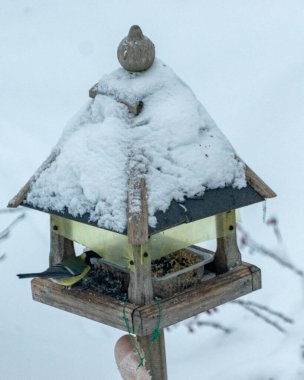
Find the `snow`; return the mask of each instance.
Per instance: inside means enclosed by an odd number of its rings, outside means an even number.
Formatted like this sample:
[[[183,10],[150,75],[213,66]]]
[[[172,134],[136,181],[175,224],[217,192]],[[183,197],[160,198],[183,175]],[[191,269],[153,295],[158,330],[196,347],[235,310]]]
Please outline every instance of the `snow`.
[[[91,221],[96,222],[101,227],[121,232],[126,228],[126,209],[128,186],[128,173],[136,166],[142,166],[146,176],[148,196],[149,224],[154,227],[157,222],[154,216],[157,210],[166,211],[172,200],[183,201],[184,197],[203,195],[205,189],[215,189],[219,187],[231,186],[239,188],[246,186],[243,162],[237,159],[235,151],[186,84],[182,82],[170,68],[160,60],[156,60],[150,69],[142,73],[130,73],[121,68],[102,78],[97,87],[105,95],[98,95],[69,123],[55,149],[60,152],[55,161],[39,176],[27,197],[27,202],[42,209],[61,211],[66,207],[73,216],[89,213]],[[126,104],[134,104],[139,101],[144,101],[144,108],[138,117],[130,117]]]
[[[266,219],[274,214],[278,217],[284,244],[280,244],[279,252],[303,270],[303,176],[304,166],[303,134],[304,116],[303,109],[304,85],[303,72],[304,8],[303,1],[232,0],[228,2],[166,1],[145,2],[144,8],[139,0],[102,2],[21,0],[17,1],[2,0],[0,8],[1,89],[0,94],[0,207],[5,207],[6,203],[30,177],[57,141],[66,120],[87,101],[88,87],[116,65],[116,47],[131,25],[137,23],[141,25],[144,33],[156,44],[157,55],[163,58],[189,85],[208,110],[241,157],[277,192],[278,197],[268,202]],[[72,378],[76,380],[121,380],[114,359],[114,346],[123,332],[32,301],[29,281],[17,280],[16,273],[44,270],[48,264],[49,218],[43,213],[28,211],[24,220],[15,225],[8,239],[0,241],[0,253],[6,253],[6,259],[0,262],[0,369],[0,380],[37,380],[43,378],[47,380]],[[169,379],[215,380],[221,378],[228,380],[304,380],[303,344],[304,340],[304,282],[268,258],[243,251],[243,259],[262,268],[263,289],[243,298],[263,303],[292,317],[296,322],[287,329],[287,334],[281,334],[236,305],[224,304],[214,316],[202,315],[202,320],[220,322],[234,331],[228,335],[208,327],[201,327],[192,335],[182,326],[165,333]],[[257,241],[277,251],[277,243],[262,220],[262,205],[253,205],[242,210],[243,226]],[[13,215],[0,213],[0,231],[14,219]]]

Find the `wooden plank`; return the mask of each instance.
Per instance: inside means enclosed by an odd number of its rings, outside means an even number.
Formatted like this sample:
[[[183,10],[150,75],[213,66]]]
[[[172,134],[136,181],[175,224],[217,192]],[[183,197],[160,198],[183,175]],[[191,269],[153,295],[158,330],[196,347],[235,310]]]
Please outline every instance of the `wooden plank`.
[[[128,297],[130,301],[137,305],[141,305],[150,304],[153,298],[153,291],[151,271],[151,260],[150,255],[146,258],[142,257],[144,253],[141,245],[134,246],[136,245],[132,246],[133,252],[133,256],[134,268],[130,270],[130,280],[128,290]]]
[[[159,333],[159,337],[152,345],[150,349],[146,355],[146,362],[145,367],[149,370],[153,380],[166,380],[168,379],[167,375],[166,360],[165,344],[164,329],[161,329]],[[153,334],[141,337],[137,336],[138,341],[143,349],[148,348]]]
[[[147,196],[147,192],[145,179],[143,173],[139,173],[135,170],[130,170],[130,176],[128,190],[128,242],[133,245],[145,245],[148,241],[148,217]]]
[[[128,211],[128,241],[132,246],[133,260],[133,264],[130,269],[130,280],[128,290],[128,294],[129,300],[139,306],[152,304],[153,296],[153,292],[151,268],[151,256],[148,250],[145,250],[145,245],[148,241],[148,216],[147,193],[145,178],[145,168],[143,163],[131,157],[129,163]],[[145,366],[149,369],[152,380],[167,380],[167,373],[165,347],[164,332],[162,328],[159,333],[159,337],[152,345],[146,356],[145,362]],[[153,331],[149,334],[143,334],[146,336],[137,336],[138,341],[143,350],[148,347],[153,335]]]
[[[70,240],[51,231],[50,236],[50,245],[49,264],[52,265],[59,263],[63,260],[75,256],[74,245],[73,241]]]
[[[252,275],[252,283],[253,291],[261,289],[262,285],[261,274],[261,270],[257,267],[251,264],[243,263],[243,265],[246,265],[249,269]]]
[[[277,195],[257,174],[247,165],[245,163],[245,173],[247,182],[252,186],[252,188],[265,198],[269,198],[276,197]]]
[[[140,163],[136,162],[131,163],[131,159],[128,165],[132,166],[129,173],[128,200],[128,241],[132,246],[132,255],[133,253],[132,265],[130,265],[130,281],[128,290],[128,294],[130,301],[138,305],[144,305],[152,302],[153,296],[153,292],[151,272],[151,257],[148,252],[144,252],[144,246],[148,241],[148,217],[147,194],[144,174],[145,172]]]
[[[254,290],[251,269],[246,265],[242,265],[230,271],[200,284],[181,293],[167,299],[161,300],[160,304],[162,312],[162,317],[160,327],[164,328],[176,323],[240,297],[253,291]],[[152,333],[157,321],[158,307],[154,304],[143,306],[136,309],[133,314],[133,324],[134,332],[138,335],[144,335]],[[258,273],[259,269],[255,267]]]
[[[139,114],[143,108],[144,103],[141,101],[139,101],[133,104],[128,103],[124,100],[121,99],[117,96],[115,96],[115,100],[118,102],[123,104],[126,105],[130,113],[134,115],[135,116],[139,115]],[[89,91],[89,96],[94,99],[97,95],[108,95],[110,94],[106,91],[103,91],[100,87],[98,83],[96,83]]]
[[[50,245],[49,262],[50,266],[61,262],[65,259],[67,259],[71,257],[75,257],[74,242],[66,237],[62,236],[57,233],[58,229],[58,226],[52,224],[52,216],[50,216]]]
[[[160,327],[162,329],[173,324],[237,298],[260,288],[261,284],[258,280],[260,277],[260,269],[250,264],[243,263],[240,267],[211,279],[174,296],[160,301],[162,315]],[[117,328],[126,331],[125,325],[123,321],[123,303],[115,298],[96,292],[75,287],[68,289],[45,279],[34,279],[32,282],[33,299],[37,301]],[[154,329],[157,324],[157,317],[159,313],[159,309],[154,303],[149,305],[140,306],[130,303],[126,303],[126,314],[128,319],[133,326],[134,333],[141,336],[152,334]]]
[[[228,235],[218,238],[217,239],[217,248],[215,254],[213,265],[213,268],[216,274],[221,274],[226,272],[240,265],[241,263],[241,254],[238,247],[237,243],[236,230],[236,223],[235,210],[233,210],[217,215],[216,216],[216,223],[218,231],[223,232]]]
[[[114,298],[101,293],[74,287],[70,289],[56,284],[49,280],[43,279],[32,279],[32,296],[34,300],[60,309],[72,313],[119,329],[125,331],[127,331],[123,317],[123,303]],[[127,302],[126,309],[126,315],[129,321],[132,321],[132,313],[137,306]]]
[[[25,199],[29,191],[31,190],[32,186],[42,172],[47,169],[56,158],[58,156],[59,152],[58,150],[52,152],[49,156],[41,165],[36,171],[34,174],[20,190],[9,202],[7,206],[7,207],[11,208],[15,208],[19,206]]]

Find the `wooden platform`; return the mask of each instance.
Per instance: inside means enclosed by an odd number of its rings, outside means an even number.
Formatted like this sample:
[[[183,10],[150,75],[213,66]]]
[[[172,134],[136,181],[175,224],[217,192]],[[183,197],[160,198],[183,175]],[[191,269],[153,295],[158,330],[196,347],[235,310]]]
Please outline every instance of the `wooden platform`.
[[[260,269],[250,264],[243,263],[242,265],[226,273],[222,274],[173,296],[160,301],[161,309],[161,329],[230,301],[261,288],[261,282]],[[32,279],[32,295],[34,300],[93,320],[126,331],[125,324],[123,320],[123,303],[114,298],[101,293],[88,290],[82,290],[75,288],[68,289],[45,279]],[[144,336],[153,333],[156,324],[159,311],[157,305],[153,304],[139,307],[131,303],[127,303],[126,308],[126,315],[133,327],[134,333],[139,336]]]

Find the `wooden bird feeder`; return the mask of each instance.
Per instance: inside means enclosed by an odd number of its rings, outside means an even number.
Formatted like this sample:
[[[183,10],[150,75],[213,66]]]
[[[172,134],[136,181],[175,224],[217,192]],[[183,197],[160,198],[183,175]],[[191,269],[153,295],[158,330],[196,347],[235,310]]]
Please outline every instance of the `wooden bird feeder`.
[[[147,347],[154,330],[160,309],[153,301],[156,287],[151,270],[151,262],[179,250],[193,251],[193,245],[202,241],[217,239],[217,247],[214,253],[207,252],[207,257],[204,274],[198,281],[185,287],[176,288],[174,292],[160,300],[161,314],[159,339],[153,344],[146,358],[146,365],[154,380],[167,380],[164,332],[164,328],[261,288],[260,268],[243,262],[237,245],[236,228],[236,209],[276,196],[274,192],[245,164],[245,172],[247,186],[239,189],[232,186],[206,190],[202,196],[185,197],[181,203],[173,198],[165,212],[158,210],[154,215],[157,221],[155,226],[151,227],[148,222],[148,213],[149,199],[147,195],[146,168],[134,165],[128,172],[127,209],[127,227],[121,232],[102,227],[91,221],[89,212],[76,217],[71,214],[67,207],[58,212],[50,207],[44,208],[32,205],[27,198],[33,186],[42,173],[52,166],[61,152],[56,149],[41,166],[35,174],[11,201],[8,207],[26,206],[50,213],[50,264],[75,255],[73,243],[77,242],[100,254],[107,264],[113,267],[113,272],[129,273],[128,300],[125,309],[126,315],[142,347]],[[123,318],[123,304],[121,300],[97,291],[74,288],[68,289],[45,279],[33,279],[32,284],[32,294],[34,300],[93,320],[126,331],[126,327]],[[137,40],[140,50],[133,49],[134,45],[127,39],[123,40],[118,50],[119,62],[130,71],[149,71],[154,59],[154,45],[147,38],[143,36],[139,27],[132,27],[129,36]],[[132,118],[136,120],[145,108],[145,99],[137,99],[133,103],[116,97],[116,101],[126,106]],[[99,95],[106,95],[106,91],[97,84],[88,92],[93,101]],[[158,288],[167,288],[180,274],[176,273],[165,282],[158,284]]]

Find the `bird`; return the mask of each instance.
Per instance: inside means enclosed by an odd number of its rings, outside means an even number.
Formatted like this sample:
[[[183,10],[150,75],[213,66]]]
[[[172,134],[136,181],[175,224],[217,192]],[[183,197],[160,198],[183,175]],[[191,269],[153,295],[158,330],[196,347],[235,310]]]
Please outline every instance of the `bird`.
[[[51,266],[42,272],[34,273],[16,274],[20,279],[37,277],[38,278],[48,278],[57,284],[69,287],[75,284],[86,276],[88,272],[92,269],[97,258],[101,258],[98,254],[92,251],[87,251],[82,254],[78,256],[66,259],[59,263]]]

